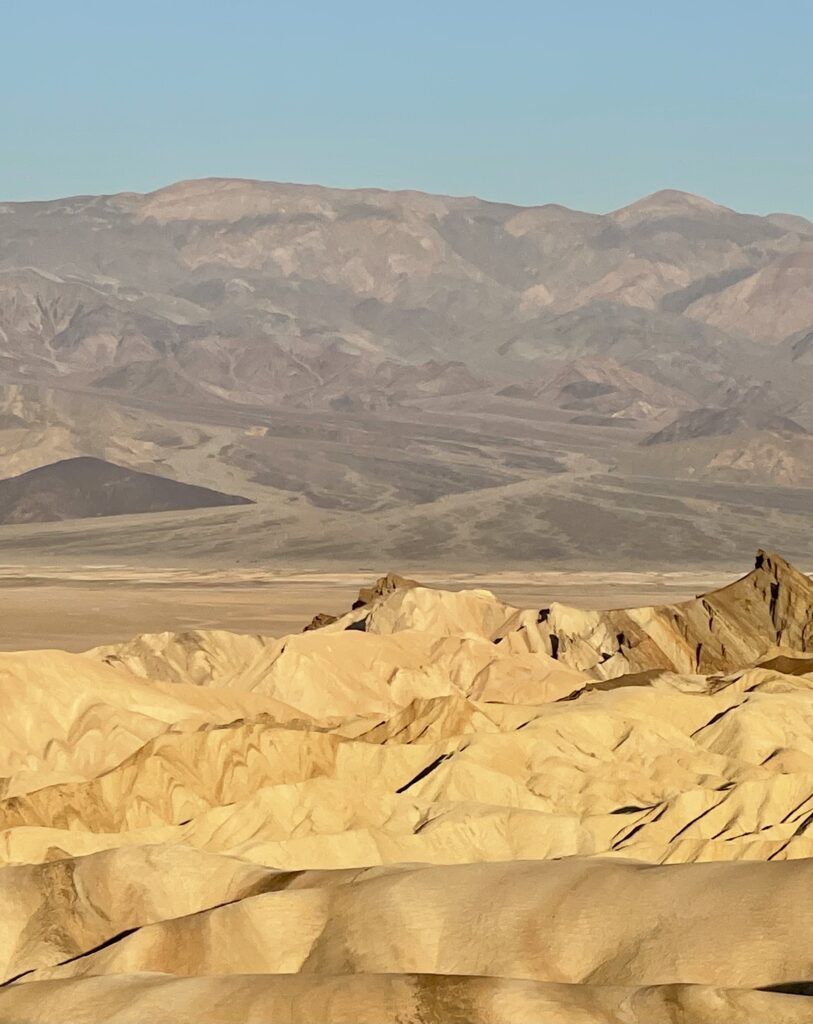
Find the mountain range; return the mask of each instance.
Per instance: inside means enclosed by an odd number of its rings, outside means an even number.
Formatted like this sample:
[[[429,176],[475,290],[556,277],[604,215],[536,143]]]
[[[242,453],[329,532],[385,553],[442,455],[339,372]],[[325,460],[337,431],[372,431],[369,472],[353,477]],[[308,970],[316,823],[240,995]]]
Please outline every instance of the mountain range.
[[[404,191],[350,190],[227,179],[183,182],[147,195],[130,193],[0,205],[0,451],[4,478],[82,455],[252,500],[246,507],[111,521],[91,506],[93,520],[56,527],[8,526],[0,530],[0,554],[24,547],[32,559],[59,550],[65,558],[120,555],[149,561],[364,562],[371,553],[415,565],[549,564],[732,564],[763,541],[804,560],[813,518],[813,223],[792,214],[745,215],[685,193],[664,190],[606,216],[553,206],[525,207]]]

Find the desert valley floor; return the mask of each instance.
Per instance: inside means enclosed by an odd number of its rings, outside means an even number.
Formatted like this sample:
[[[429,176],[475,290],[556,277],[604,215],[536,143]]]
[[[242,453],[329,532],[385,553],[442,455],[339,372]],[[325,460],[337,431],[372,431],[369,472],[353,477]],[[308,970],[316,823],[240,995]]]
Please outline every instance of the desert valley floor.
[[[813,581],[778,555],[760,551],[748,574],[448,574],[422,580],[359,575],[131,573],[119,566],[0,571],[4,618],[0,672],[0,1024],[809,1024],[813,1012]]]
[[[311,620],[316,610],[339,615],[356,599],[359,589],[376,576],[374,571],[208,570],[198,567],[167,569],[116,565],[45,565],[38,566],[0,565],[0,592],[3,608],[3,630],[0,634],[0,651],[52,647],[79,652],[93,646],[127,640],[135,634],[196,629],[216,629],[276,636],[299,632]],[[527,572],[419,572],[423,585],[441,590],[488,589],[506,603],[522,607],[541,606],[554,600],[581,607],[604,608],[681,601],[736,579],[736,570],[637,572],[553,571]]]

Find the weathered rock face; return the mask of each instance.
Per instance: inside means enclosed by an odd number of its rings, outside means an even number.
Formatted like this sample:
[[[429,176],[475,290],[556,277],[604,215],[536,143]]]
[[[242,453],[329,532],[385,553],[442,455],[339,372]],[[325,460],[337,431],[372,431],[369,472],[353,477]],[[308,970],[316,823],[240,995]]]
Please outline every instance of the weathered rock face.
[[[746,579],[756,592],[757,607],[767,607],[771,622],[776,632],[775,641],[777,645],[805,651],[813,650],[813,583],[810,578],[797,570],[779,556],[761,551],[757,555],[755,571]],[[737,593],[730,598],[735,607],[738,602],[744,605],[748,603],[748,595]],[[744,591],[746,580],[740,586]]]
[[[303,632],[308,632],[321,629],[336,622],[338,617],[325,612],[321,612],[316,614],[310,622],[303,628]]]
[[[539,612],[535,620],[526,612],[519,613],[500,633],[500,638],[516,645],[524,642],[531,650],[544,650],[562,663],[607,680],[627,673],[657,669],[704,674],[729,671],[752,664],[774,647],[785,647],[802,652],[813,651],[813,582],[777,555],[759,551],[753,572],[732,585],[677,605],[593,612],[555,604]]]
[[[727,587],[678,605],[596,612],[555,605],[543,610],[508,607],[487,591],[442,592],[390,574],[360,593],[365,603],[315,630],[279,639],[206,631],[150,635],[76,656],[48,650],[0,655],[0,982],[0,1022],[114,1024],[173,1021],[380,1024],[535,1024],[548,1020],[571,1024],[753,1024],[757,1021],[811,1022],[808,980],[813,934],[808,895],[813,877],[813,584],[779,556],[759,552],[753,572]]]
[[[372,604],[378,599],[386,596],[398,590],[421,586],[417,581],[403,577],[396,573],[391,572],[378,578],[372,585],[360,588],[358,596],[352,606],[352,610],[364,608]],[[320,611],[302,631],[307,632],[323,628],[337,622],[339,617]]]
[[[396,573],[391,572],[379,578],[371,587],[361,587],[357,600],[352,604],[354,609],[372,604],[379,598],[384,597],[398,590],[412,588],[420,585],[417,581],[403,577]]]

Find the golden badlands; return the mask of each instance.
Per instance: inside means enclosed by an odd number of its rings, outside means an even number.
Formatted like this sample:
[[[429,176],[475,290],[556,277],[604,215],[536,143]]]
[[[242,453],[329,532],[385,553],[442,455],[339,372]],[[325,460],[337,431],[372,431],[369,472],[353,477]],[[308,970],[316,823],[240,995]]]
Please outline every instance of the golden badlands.
[[[813,1018],[813,583],[779,557],[760,551],[754,570],[737,583],[682,604],[612,611],[511,608],[486,591],[443,592],[391,575],[361,593],[356,607],[338,619],[319,615],[307,632],[278,639],[213,631],[150,635],[80,654],[38,650],[0,655],[0,964],[0,1021],[18,1024],[178,1024],[801,1024]]]

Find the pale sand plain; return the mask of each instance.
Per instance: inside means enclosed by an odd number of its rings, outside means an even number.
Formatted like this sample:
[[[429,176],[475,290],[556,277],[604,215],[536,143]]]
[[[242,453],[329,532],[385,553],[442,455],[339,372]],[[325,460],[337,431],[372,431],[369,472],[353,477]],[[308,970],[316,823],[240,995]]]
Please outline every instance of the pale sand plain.
[[[210,629],[278,636],[299,632],[318,611],[336,615],[348,608],[362,586],[377,574],[374,570],[361,568],[354,572],[231,570],[210,570],[98,565],[25,568],[21,565],[0,565],[0,597],[3,609],[3,629],[0,635],[0,651],[55,648],[72,651],[123,641],[140,633]],[[416,571],[413,575],[428,586],[444,590],[488,589],[504,602],[518,607],[542,607],[556,601],[579,607],[607,609],[682,601],[731,581],[740,573],[733,569],[729,572],[627,572],[575,571],[433,573]]]

